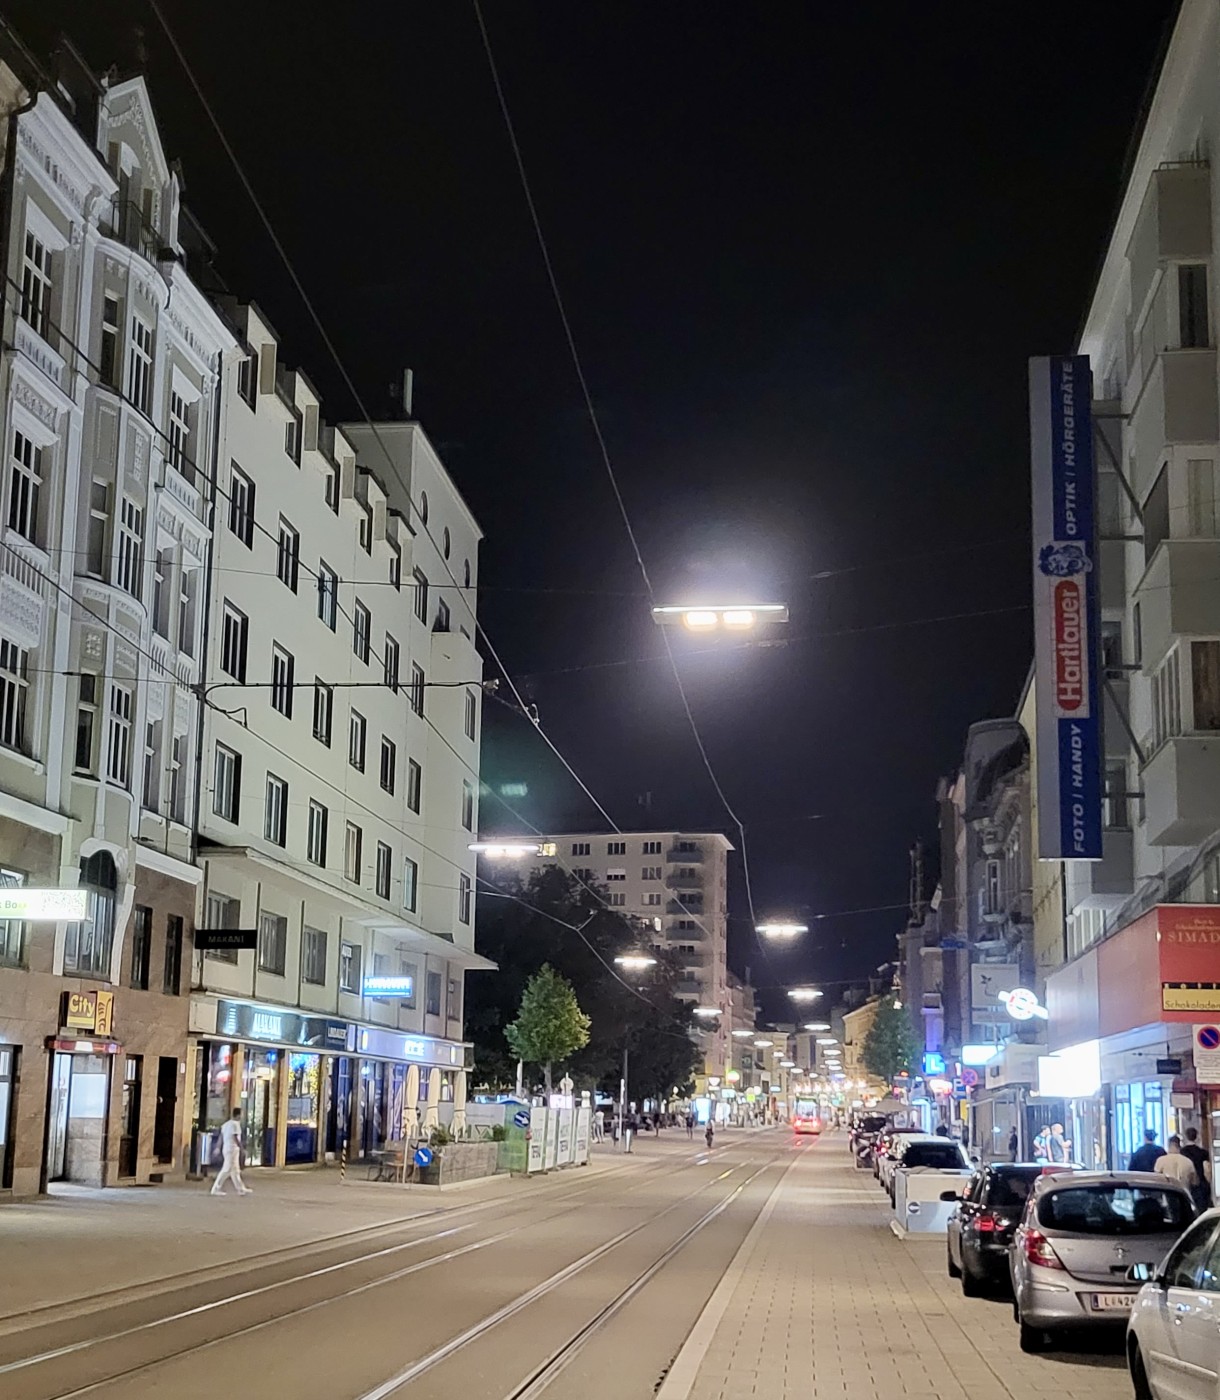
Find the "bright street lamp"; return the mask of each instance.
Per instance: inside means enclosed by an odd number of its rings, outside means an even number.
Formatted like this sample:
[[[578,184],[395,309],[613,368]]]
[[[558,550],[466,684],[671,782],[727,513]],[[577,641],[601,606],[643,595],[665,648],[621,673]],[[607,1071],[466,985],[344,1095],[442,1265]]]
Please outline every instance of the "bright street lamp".
[[[830,1027],[829,1023],[822,1022],[804,1023],[803,1029],[810,1032],[820,1032],[829,1031]]]
[[[634,955],[619,955],[614,958],[615,963],[627,970],[640,971],[656,964],[656,959],[650,956],[640,954]]]
[[[490,841],[488,842],[476,842],[468,844],[468,850],[495,859],[519,859],[531,855],[555,856],[557,847],[554,842]]]
[[[789,938],[808,932],[808,926],[803,924],[780,922],[768,922],[756,926],[756,932],[764,936],[774,938]]]
[[[746,1029],[734,1029],[731,1033],[734,1038],[748,1039],[752,1037],[754,1033],[753,1031]]]
[[[797,987],[789,990],[788,995],[791,1000],[800,1003],[808,1003],[820,998],[822,994],[820,990],[810,987]]]
[[[833,1046],[838,1044],[837,1038],[827,1037],[825,1038],[819,1038],[816,1040],[816,1044],[822,1046]]]
[[[693,1008],[693,1015],[705,1018],[717,1017],[721,1014],[720,1009],[713,1006],[697,1006]]]
[[[774,1043],[771,1039],[755,1039],[753,1043],[756,1048],[770,1048]]]
[[[704,632],[717,630],[721,627],[732,630],[747,630],[762,622],[787,622],[789,617],[787,605],[774,603],[706,604],[665,605],[652,608],[653,621],[662,626],[681,625],[692,631]]]

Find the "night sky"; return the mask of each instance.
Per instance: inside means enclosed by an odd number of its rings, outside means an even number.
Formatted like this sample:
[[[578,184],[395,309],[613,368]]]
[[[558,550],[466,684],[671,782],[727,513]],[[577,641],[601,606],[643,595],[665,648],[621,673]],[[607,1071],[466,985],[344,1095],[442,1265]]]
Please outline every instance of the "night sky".
[[[968,723],[1013,712],[1030,659],[1025,359],[1072,348],[1121,189],[1124,156],[1173,4],[862,4],[484,0],[487,22],[565,301],[644,557],[660,595],[756,594],[790,604],[782,648],[683,642],[682,674],[715,771],[746,829],[757,912],[830,914],[798,950],[760,967],[739,876],[732,887],[730,962],[756,980],[861,976],[891,955],[902,909],[846,913],[905,901],[909,844],[935,836],[935,781],[957,765]],[[698,758],[579,394],[528,217],[472,8],[465,0],[303,6],[279,0],[164,0],[172,26],[358,387],[376,413],[406,364],[416,371],[415,409],[483,526],[481,619],[550,736],[621,825],[733,830]],[[259,303],[338,421],[354,408],[144,0],[19,0],[3,10],[24,34],[57,15],[95,66],[133,67],[133,26],[144,26],[148,75],[167,150],[185,165],[186,201],[217,244],[229,288]],[[487,783],[529,786],[513,804],[542,829],[598,828],[599,819],[522,718],[489,703],[482,756]],[[485,796],[483,831],[510,830],[515,821]]]

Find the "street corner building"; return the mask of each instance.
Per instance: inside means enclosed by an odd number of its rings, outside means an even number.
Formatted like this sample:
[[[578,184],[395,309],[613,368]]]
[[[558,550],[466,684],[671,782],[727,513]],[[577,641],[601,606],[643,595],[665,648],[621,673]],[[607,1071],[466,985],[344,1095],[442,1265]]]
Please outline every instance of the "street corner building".
[[[164,151],[143,78],[98,80],[65,44],[51,72],[9,35],[0,42],[4,355],[0,372],[0,924],[0,1193],[32,1195],[61,1180],[96,1186],[142,1183],[206,1167],[212,1130],[239,1107],[252,1165],[321,1160],[349,1144],[356,1155],[461,1111],[469,1049],[462,1037],[464,972],[490,965],[473,953],[472,892],[482,690],[474,640],[479,528],[416,422],[329,428],[306,378],[279,365],[277,341],[262,313],[218,292],[211,245],[182,204],[179,175]]]

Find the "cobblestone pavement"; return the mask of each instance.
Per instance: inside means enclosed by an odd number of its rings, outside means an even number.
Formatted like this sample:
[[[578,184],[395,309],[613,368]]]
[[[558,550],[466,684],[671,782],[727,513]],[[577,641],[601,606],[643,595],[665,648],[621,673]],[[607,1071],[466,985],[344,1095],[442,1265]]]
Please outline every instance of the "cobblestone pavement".
[[[870,1175],[850,1167],[843,1137],[835,1134],[799,1155],[691,1334],[660,1393],[660,1400],[865,1400],[876,1395],[891,1400],[1035,1400],[1044,1394],[1060,1400],[1125,1400],[1131,1393],[1119,1342],[1100,1339],[1045,1356],[1022,1355],[1008,1298],[966,1299],[946,1274],[944,1236],[899,1241],[888,1227],[888,1203]]]

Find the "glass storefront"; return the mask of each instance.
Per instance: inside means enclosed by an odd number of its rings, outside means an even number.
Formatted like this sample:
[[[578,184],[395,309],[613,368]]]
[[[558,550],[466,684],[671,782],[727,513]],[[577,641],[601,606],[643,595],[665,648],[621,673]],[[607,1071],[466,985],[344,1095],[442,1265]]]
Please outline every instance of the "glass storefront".
[[[318,1133],[321,1098],[322,1061],[320,1054],[288,1053],[288,1066],[286,1148],[285,1159],[287,1163],[311,1162],[317,1158]]]
[[[245,1050],[242,1091],[242,1130],[247,1165],[276,1165],[276,1137],[279,1118],[279,1076],[282,1051],[248,1046]]]
[[[1160,1080],[1148,1080],[1114,1085],[1114,1124],[1115,1168],[1120,1169],[1125,1167],[1131,1155],[1143,1142],[1146,1131],[1151,1131],[1158,1143],[1164,1145],[1176,1126],[1176,1114],[1167,1105],[1168,1096]]]
[[[388,1139],[387,1122],[389,1107],[387,1099],[388,1086],[387,1065],[380,1061],[361,1060],[360,1065],[360,1100],[358,1121],[359,1139],[358,1157],[365,1157],[384,1148]]]

